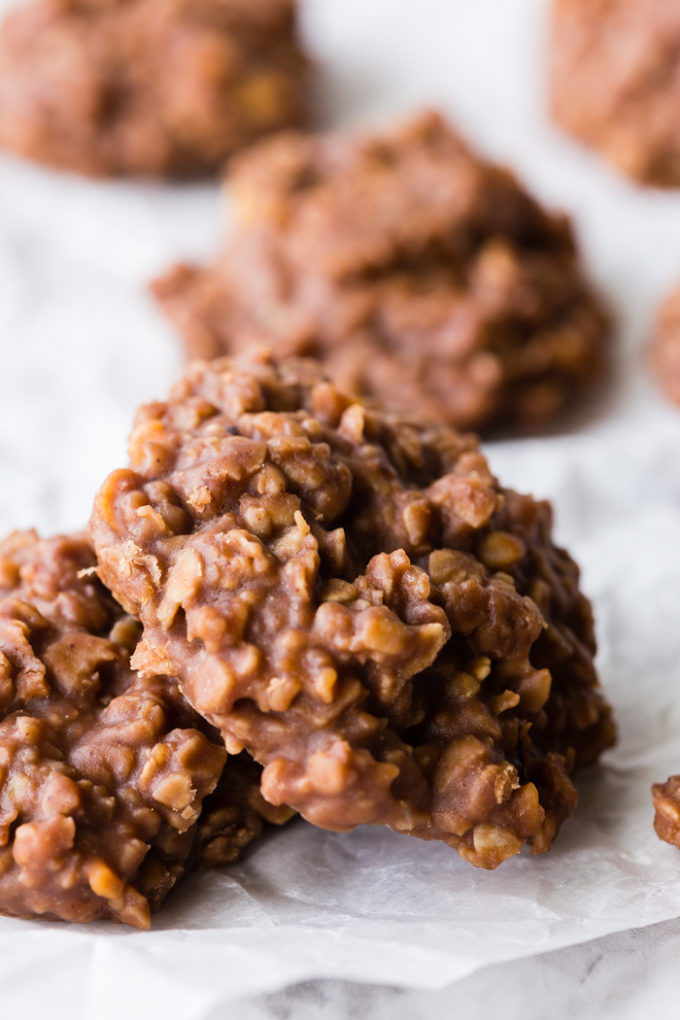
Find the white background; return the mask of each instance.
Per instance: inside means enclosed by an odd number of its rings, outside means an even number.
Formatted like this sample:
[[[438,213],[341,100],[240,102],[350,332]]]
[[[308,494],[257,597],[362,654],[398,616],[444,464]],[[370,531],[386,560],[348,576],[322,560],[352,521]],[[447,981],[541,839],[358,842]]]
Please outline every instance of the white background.
[[[555,499],[559,536],[578,557],[599,621],[601,673],[617,709],[622,740],[601,771],[585,781],[581,808],[546,858],[513,860],[492,875],[473,871],[448,851],[372,830],[336,837],[299,826],[267,842],[235,869],[192,881],[158,917],[154,933],[138,935],[103,925],[87,930],[0,919],[0,1004],[31,1016],[48,1003],[54,1018],[164,1015],[169,1018],[448,1017],[455,1010],[468,1017],[646,1017],[656,1008],[676,1012],[680,853],[654,839],[648,783],[680,769],[680,466],[680,411],[665,405],[646,374],[643,353],[658,300],[680,275],[680,196],[635,188],[550,126],[545,113],[544,0],[307,0],[304,30],[320,68],[319,121],[326,125],[384,123],[429,104],[446,109],[483,153],[513,165],[543,200],[572,213],[593,278],[618,314],[618,378],[607,399],[581,423],[552,438],[487,445],[492,464],[504,482]],[[218,243],[220,204],[216,185],[174,187],[91,182],[51,173],[7,158],[0,161],[0,528],[38,526],[44,534],[83,526],[97,485],[109,469],[122,463],[132,412],[141,400],[162,395],[182,365],[181,344],[145,295],[144,282],[176,257],[208,257]],[[320,978],[295,989],[278,991],[286,983]],[[621,933],[555,950],[615,930]]]

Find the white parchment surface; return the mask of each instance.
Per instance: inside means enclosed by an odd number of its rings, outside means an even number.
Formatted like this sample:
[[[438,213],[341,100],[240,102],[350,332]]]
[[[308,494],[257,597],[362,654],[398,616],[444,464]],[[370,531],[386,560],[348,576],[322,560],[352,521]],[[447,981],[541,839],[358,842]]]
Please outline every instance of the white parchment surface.
[[[448,849],[369,828],[338,837],[298,823],[260,843],[242,864],[189,880],[157,917],[149,934],[102,924],[83,928],[0,919],[0,984],[3,1013],[16,1009],[28,1017],[49,992],[51,1020],[161,1015],[168,1020],[211,1020],[229,1000],[318,976],[427,988],[441,987],[487,963],[524,956],[680,915],[680,853],[655,839],[649,784],[680,769],[680,411],[665,405],[646,376],[643,352],[656,302],[680,273],[680,197],[634,188],[550,127],[543,110],[541,35],[543,0],[307,0],[304,23],[323,76],[320,112],[326,123],[380,122],[429,103],[448,109],[483,152],[512,163],[545,201],[572,212],[593,276],[619,316],[619,376],[608,397],[565,432],[544,439],[488,444],[488,454],[503,482],[555,500],[558,535],[583,565],[583,582],[597,609],[601,675],[616,709],[622,739],[600,768],[582,780],[580,806],[546,857],[517,857],[492,874],[474,870]],[[178,256],[208,257],[219,236],[219,199],[215,186],[171,187],[93,183],[51,173],[5,158],[0,165],[0,528],[38,526],[45,535],[83,525],[98,481],[122,460],[132,412],[140,400],[163,395],[182,363],[180,344],[144,292],[143,282]]]

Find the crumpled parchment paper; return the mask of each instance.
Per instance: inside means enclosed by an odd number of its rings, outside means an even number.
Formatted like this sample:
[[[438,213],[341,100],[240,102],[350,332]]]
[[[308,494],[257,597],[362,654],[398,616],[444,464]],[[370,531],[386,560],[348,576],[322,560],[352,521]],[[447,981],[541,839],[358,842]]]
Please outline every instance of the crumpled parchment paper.
[[[296,823],[262,842],[236,867],[193,877],[174,895],[146,934],[102,924],[84,928],[0,918],[0,989],[3,1011],[30,1014],[49,992],[51,1020],[162,1014],[168,1020],[211,1020],[228,1001],[318,976],[424,988],[441,987],[485,964],[532,954],[680,915],[680,853],[655,839],[649,785],[680,769],[680,411],[665,405],[646,376],[642,353],[656,302],[680,273],[680,197],[635,189],[552,129],[544,116],[541,77],[542,0],[454,0],[309,0],[306,27],[323,72],[324,114],[335,122],[384,119],[430,102],[449,110],[484,151],[513,163],[544,199],[573,213],[592,272],[619,315],[618,376],[608,395],[560,434],[545,438],[487,444],[493,466],[505,483],[555,500],[558,535],[582,564],[584,587],[596,603],[601,675],[617,711],[621,744],[580,782],[581,802],[547,856],[514,858],[492,874],[472,869],[448,849],[371,828],[336,836]],[[143,282],[178,256],[207,257],[219,235],[220,200],[215,186],[174,187],[81,181],[4,158],[0,165],[0,529],[37,526],[46,534],[83,525],[98,481],[124,458],[125,440],[136,404],[164,393],[182,365],[180,343],[144,293]]]

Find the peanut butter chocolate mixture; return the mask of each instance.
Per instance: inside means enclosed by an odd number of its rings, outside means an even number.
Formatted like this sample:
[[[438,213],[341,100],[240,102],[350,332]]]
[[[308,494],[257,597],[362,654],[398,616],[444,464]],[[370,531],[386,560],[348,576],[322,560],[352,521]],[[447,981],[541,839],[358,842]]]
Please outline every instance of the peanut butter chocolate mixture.
[[[680,284],[668,297],[662,305],[658,315],[651,350],[651,365],[658,382],[668,397],[677,404],[680,404]]]
[[[475,440],[441,425],[415,425],[345,397],[309,363],[292,360],[277,366],[265,357],[194,364],[166,401],[141,409],[130,443],[130,468],[112,473],[98,494],[92,521],[100,575],[130,612],[139,613],[145,632],[132,660],[143,675],[176,674],[188,699],[222,734],[230,753],[246,748],[264,767],[261,792],[273,805],[288,804],[315,824],[338,831],[369,822],[427,839],[443,839],[474,864],[491,869],[528,843],[534,852],[544,852],[577,800],[569,775],[614,742],[614,727],[593,668],[594,643],[590,605],[578,589],[578,570],[567,554],[552,545],[549,506],[505,490],[495,481]]]
[[[181,264],[153,285],[157,298],[184,334],[191,357],[210,357],[247,350],[254,341],[266,342],[281,357],[293,354],[317,356],[343,390],[425,418],[441,419],[460,429],[535,428],[554,420],[565,408],[581,400],[604,367],[608,318],[584,278],[567,218],[546,213],[508,171],[477,158],[440,116],[428,113],[388,133],[361,137],[284,135],[260,145],[234,162],[227,183],[236,224],[217,263],[207,268]]]
[[[184,701],[174,680],[163,677],[139,677],[129,667],[129,655],[139,636],[139,623],[125,615],[94,575],[94,553],[85,535],[40,541],[34,532],[16,533],[0,543],[0,911],[20,916],[80,921],[108,918],[148,928],[150,908],[155,910],[197,854],[201,864],[227,863],[261,830],[259,767],[238,758],[229,760],[217,790],[208,799],[202,816],[202,802],[216,787],[227,756],[222,745]]]
[[[307,65],[295,37],[296,0],[34,0],[11,11],[0,25],[0,145],[25,157],[89,175],[136,174],[158,176],[188,176],[215,172],[228,155],[270,131],[299,124],[304,120]]]
[[[680,120],[677,113],[680,102],[680,5],[672,0],[553,0],[551,56],[551,98],[554,117],[566,130],[600,151],[622,171],[644,183],[668,187],[680,187]]]

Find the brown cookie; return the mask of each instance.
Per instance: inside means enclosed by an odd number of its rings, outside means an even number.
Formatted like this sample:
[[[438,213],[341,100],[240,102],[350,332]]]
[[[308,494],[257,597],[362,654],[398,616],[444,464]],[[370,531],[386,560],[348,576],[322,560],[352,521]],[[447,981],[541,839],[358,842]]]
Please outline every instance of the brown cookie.
[[[551,99],[553,116],[563,128],[600,152],[626,174],[644,183],[666,187],[680,186],[680,121],[677,112],[680,101],[680,5],[668,0],[553,0],[551,37]]]
[[[155,909],[197,856],[201,863],[227,863],[262,829],[259,769],[253,762],[227,758],[220,740],[183,700],[176,682],[165,677],[139,677],[129,666],[129,655],[139,636],[139,623],[125,615],[95,576],[92,546],[84,535],[40,541],[34,532],[17,533],[0,543],[0,911],[20,916],[80,921],[109,918],[148,928],[150,909]]]
[[[658,315],[650,355],[652,368],[659,384],[669,398],[677,404],[680,404],[680,285],[669,296],[662,305]]]
[[[659,783],[652,785],[652,794],[655,812],[654,825],[657,836],[663,841],[680,848],[680,776],[676,775],[669,777],[664,784]]]
[[[314,363],[291,360],[278,365],[263,357],[194,364],[166,401],[140,409],[130,445],[130,469],[113,472],[98,494],[91,523],[101,576],[129,611],[139,613],[145,632],[132,660],[143,674],[176,673],[193,707],[220,730],[230,751],[248,750],[264,767],[262,790],[268,802],[292,806],[315,824],[338,831],[369,822],[427,839],[444,840],[475,865],[492,868],[527,844],[543,852],[577,800],[569,775],[575,766],[592,761],[614,741],[614,727],[593,667],[594,641],[590,605],[578,589],[578,570],[567,554],[552,545],[550,507],[499,487],[475,441],[441,425],[417,425],[351,400],[326,381]]]
[[[579,402],[603,369],[609,324],[606,314],[583,277],[568,220],[544,212],[508,171],[479,159],[437,114],[426,114],[388,133],[362,137],[285,135],[258,146],[235,161],[227,181],[236,224],[218,261],[209,268],[181,265],[153,285],[157,298],[184,334],[191,357],[209,357],[246,350],[255,340],[270,345],[278,357],[300,354],[318,356],[335,382],[347,392],[459,428],[537,428],[555,420],[566,408]]]
[[[44,163],[90,175],[194,176],[215,172],[230,154],[269,132],[304,122],[307,64],[295,36],[296,0],[34,0],[11,11],[0,25],[0,146]]]

